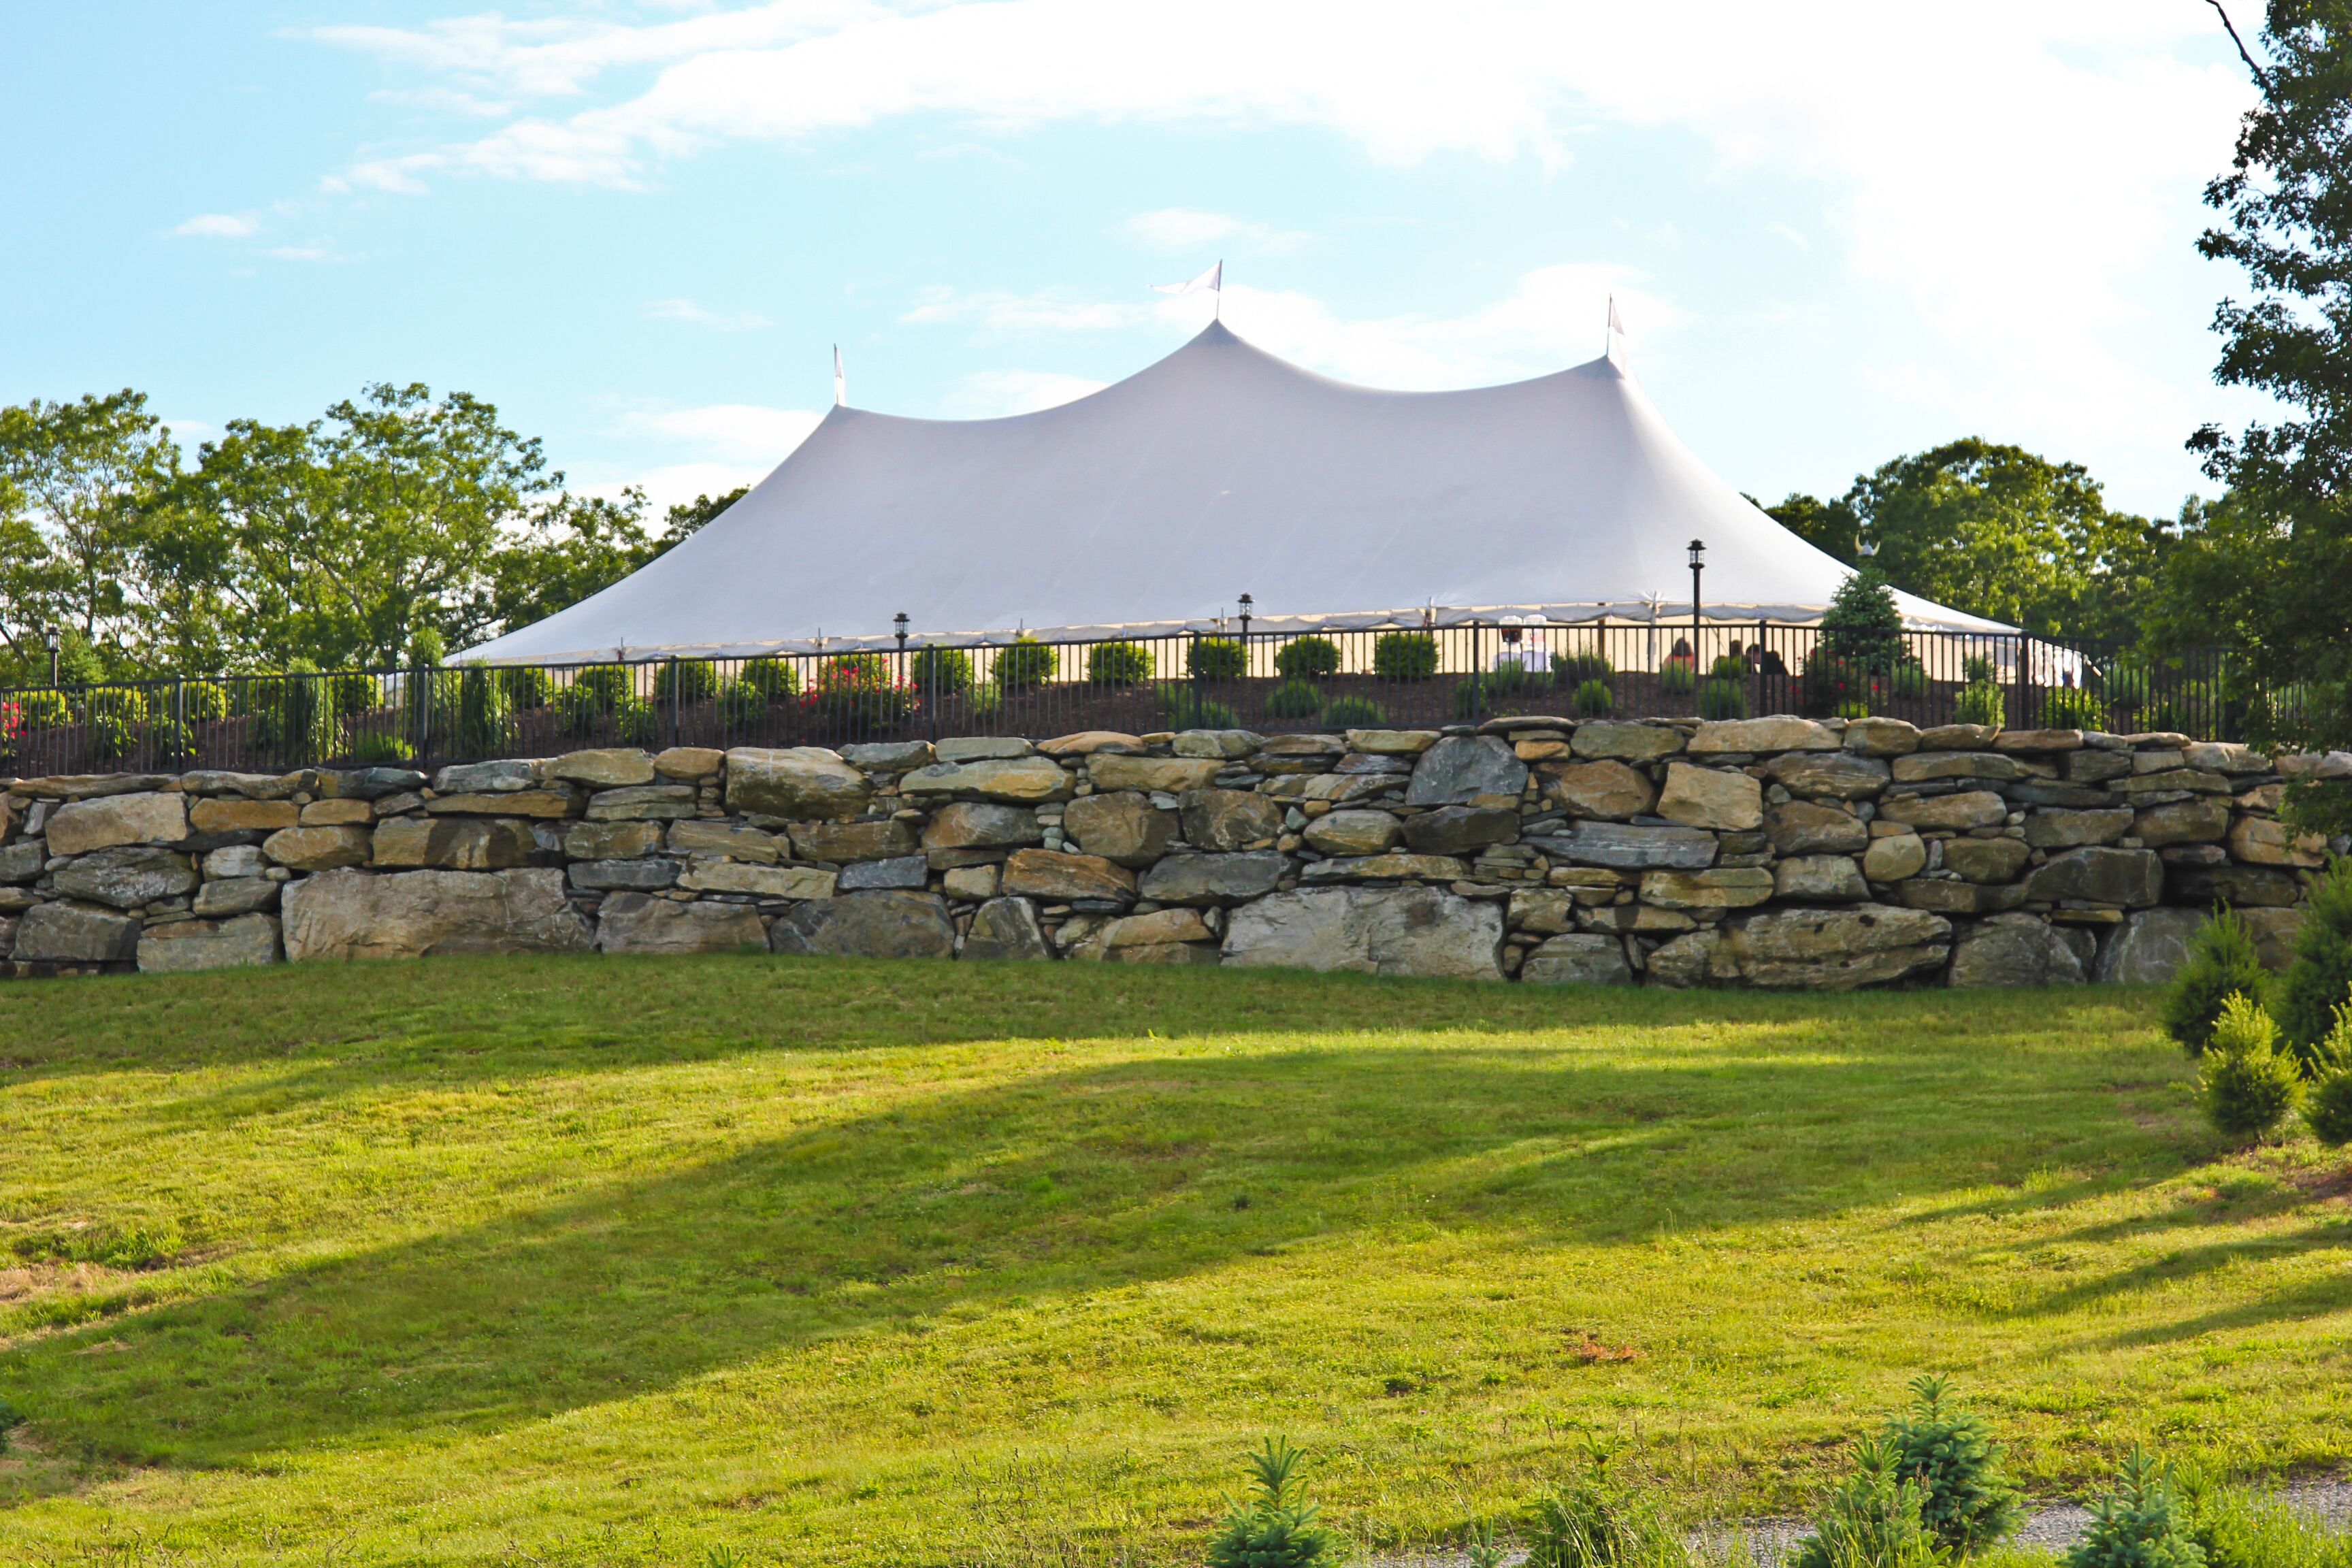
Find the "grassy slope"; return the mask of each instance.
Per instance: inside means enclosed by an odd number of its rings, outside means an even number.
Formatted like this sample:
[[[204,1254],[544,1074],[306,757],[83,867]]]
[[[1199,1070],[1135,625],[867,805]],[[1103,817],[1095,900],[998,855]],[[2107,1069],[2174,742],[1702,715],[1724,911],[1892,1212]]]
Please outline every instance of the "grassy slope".
[[[2040,1485],[2087,1480],[2136,1438],[2251,1472],[2338,1464],[2352,1447],[2345,1184],[2310,1143],[2223,1159],[2189,1115],[2184,1063],[2155,1037],[2145,995],[1932,994],[1831,999],[1547,991],[1258,973],[722,960],[459,962],[0,987],[0,1243],[44,1262],[0,1273],[0,1391],[35,1418],[0,1475],[0,1560],[79,1561],[100,1542],[220,1561],[698,1563],[714,1544],[794,1563],[1174,1560],[1195,1548],[1244,1444],[1274,1428],[1317,1447],[1319,1495],[1358,1542],[1417,1541],[1519,1500],[1566,1465],[1586,1428],[1626,1437],[1667,1482],[1730,1508],[1787,1507],[1916,1369],[1951,1369],[1992,1407]]]

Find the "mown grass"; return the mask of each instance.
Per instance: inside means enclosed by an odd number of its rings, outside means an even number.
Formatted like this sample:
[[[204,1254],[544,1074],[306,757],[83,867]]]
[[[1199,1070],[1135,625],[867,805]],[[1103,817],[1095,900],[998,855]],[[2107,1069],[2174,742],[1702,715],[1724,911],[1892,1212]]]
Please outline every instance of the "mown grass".
[[[1271,1430],[1307,1443],[1331,1520],[1360,1548],[1434,1541],[1560,1477],[1589,1431],[1620,1440],[1660,1483],[1721,1511],[1789,1510],[1921,1369],[1948,1370],[1996,1416],[2037,1489],[2094,1484],[2134,1441],[2248,1476],[2335,1468],[2352,1446],[2346,1174],[2311,1142],[2232,1154],[2202,1131],[2145,994],[1920,994],[1837,998],[1605,994],[1246,973],[796,962],[501,959],[0,987],[0,1394],[32,1417],[0,1468],[0,1560],[14,1562],[703,1563],[713,1548],[752,1563],[1159,1563],[1194,1559],[1244,1447]]]

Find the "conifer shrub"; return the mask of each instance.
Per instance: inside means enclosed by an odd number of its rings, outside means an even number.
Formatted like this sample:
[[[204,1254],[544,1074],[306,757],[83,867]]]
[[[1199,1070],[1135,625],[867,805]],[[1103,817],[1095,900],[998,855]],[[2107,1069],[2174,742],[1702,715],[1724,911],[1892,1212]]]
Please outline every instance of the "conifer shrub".
[[[1058,671],[1058,654],[1055,647],[1024,636],[999,649],[991,669],[991,679],[1000,690],[1007,693],[1032,689],[1054,679]]]
[[[2006,722],[2006,699],[2002,689],[1990,679],[1966,683],[1955,698],[1954,722],[2001,728]]]
[[[2039,718],[2040,727],[2047,729],[2076,729],[2087,731],[2103,731],[2110,728],[2110,717],[2105,705],[2095,693],[2082,688],[2062,687],[2050,689],[2044,695]]]
[[[1229,637],[1212,637],[1194,638],[1188,650],[1186,674],[1205,680],[1231,680],[1242,678],[1246,671],[1247,651],[1242,642]]]
[[[1695,660],[1688,655],[1671,656],[1663,662],[1659,673],[1660,690],[1666,695],[1680,696],[1691,694],[1696,684]]]
[[[1268,1438],[1263,1449],[1245,1459],[1255,1488],[1254,1494],[1233,1505],[1207,1554],[1208,1568],[1305,1568],[1323,1558],[1332,1542],[1319,1524],[1318,1509],[1307,1500],[1298,1468],[1304,1455],[1282,1438]]]
[[[1613,689],[1606,679],[1594,678],[1585,679],[1577,685],[1571,700],[1571,716],[1582,719],[1608,717],[1613,710]]]
[[[548,670],[539,666],[509,666],[500,668],[499,678],[510,708],[517,711],[534,711],[546,708],[554,698],[554,683]]]
[[[1188,684],[1171,682],[1157,687],[1156,697],[1164,722],[1172,730],[1199,729],[1232,729],[1240,727],[1236,712],[1224,702],[1199,698]]]
[[[1910,1409],[1890,1420],[1885,1436],[1895,1451],[1899,1474],[1922,1487],[1921,1521],[1946,1552],[1963,1557],[2013,1533],[2021,1518],[2021,1494],[2004,1472],[2002,1446],[1993,1441],[1990,1426],[1979,1415],[1958,1408],[1948,1401],[1949,1384],[1946,1378],[1923,1374],[1909,1384],[1914,1396]]]
[[[471,757],[496,756],[505,750],[509,732],[511,714],[504,684],[498,679],[500,672],[479,663],[466,666],[459,674],[453,724],[444,732],[442,749],[453,755]]]
[[[2226,998],[2201,1062],[2197,1089],[2198,1104],[2217,1131],[2234,1140],[2259,1140],[2275,1130],[2294,1108],[2300,1078],[2294,1058],[2277,1049],[2277,1028],[2268,1014],[2248,997],[2240,993]]]
[[[1887,1439],[1865,1439],[1853,1446],[1854,1472],[1834,1488],[1813,1521],[1814,1533],[1784,1560],[1790,1568],[1935,1568],[1948,1560],[1946,1552],[1922,1518],[1927,1492],[1918,1481],[1903,1476],[1898,1448]]]
[[[1840,585],[1820,624],[1819,651],[1834,659],[1848,662],[1871,674],[1883,675],[1892,671],[1906,655],[1902,616],[1891,589],[1874,566],[1866,565]]]
[[[1612,682],[1616,673],[1610,660],[1597,651],[1588,649],[1566,654],[1553,661],[1556,673],[1562,685],[1578,686],[1590,681]]]
[[[1306,679],[1290,679],[1278,683],[1265,699],[1265,710],[1270,717],[1292,720],[1312,720],[1320,715],[1324,709],[1325,700],[1320,689]]]
[[[1397,681],[1421,681],[1435,677],[1441,658],[1436,637],[1430,632],[1391,632],[1376,637],[1373,647],[1373,673],[1381,679]]]
[[[1711,678],[1700,687],[1697,696],[1697,710],[1701,718],[1712,721],[1736,720],[1748,717],[1749,710],[1745,679]]]
[[[772,703],[794,696],[799,690],[798,672],[791,661],[774,657],[751,659],[743,665],[737,678],[741,686]],[[970,684],[971,668],[969,658],[959,652],[965,685]],[[919,676],[924,658],[935,650],[924,650],[916,654],[915,669]]]
[[[1118,687],[1139,685],[1150,680],[1153,673],[1153,659],[1150,651],[1139,644],[1125,641],[1097,643],[1089,651],[1087,661],[1087,679],[1097,685]]]
[[[1341,663],[1340,649],[1328,637],[1307,635],[1286,644],[1276,652],[1275,664],[1277,673],[1286,679],[1312,681],[1326,679],[1338,673]]]
[[[2306,1066],[2316,1067],[2319,1047],[2334,1026],[2335,1010],[2352,999],[2352,857],[2336,857],[2311,889],[2293,961],[2280,979],[2275,994],[2277,1021],[2289,1049]]]
[[[1344,695],[1333,700],[1324,710],[1323,723],[1329,728],[1376,728],[1388,724],[1389,717],[1384,707],[1370,699],[1353,695]]]
[[[654,700],[660,704],[699,702],[714,697],[719,689],[720,679],[716,665],[708,659],[670,659],[657,668],[653,687]]]
[[[2064,1568],[2204,1568],[2205,1553],[2192,1535],[2189,1522],[2175,1492],[2168,1469],[2153,1456],[2136,1448],[2120,1468],[2115,1492],[2095,1502],[2087,1534],[2063,1559]]]
[[[2334,1149],[2352,1144],[2352,1067],[2337,1067],[2324,1072],[2306,1092],[2303,1110],[2306,1126],[2322,1143]]]
[[[2243,918],[2225,907],[2217,907],[2212,918],[2191,937],[2189,959],[2166,989],[2161,1005],[2165,1031],[2192,1055],[2201,1055],[2210,1046],[2215,1023],[2231,994],[2260,997],[2269,981]]]

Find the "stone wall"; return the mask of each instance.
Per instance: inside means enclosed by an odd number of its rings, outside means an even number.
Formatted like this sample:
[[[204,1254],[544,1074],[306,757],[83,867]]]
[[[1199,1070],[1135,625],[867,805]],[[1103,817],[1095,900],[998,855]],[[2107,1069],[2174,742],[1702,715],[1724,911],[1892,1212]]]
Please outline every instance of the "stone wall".
[[[2216,899],[2245,912],[2270,963],[2284,963],[2307,878],[2330,846],[2289,835],[2275,819],[2285,771],[2352,780],[2352,755],[2280,758],[2168,734],[2126,736],[1776,718],[1722,722],[1500,719],[1477,727],[1270,736],[1227,731],[766,750],[595,751],[416,772],[383,768],[0,780],[0,967],[16,975],[489,952],[720,952],[1260,965],[1522,981],[1842,988],[1901,982],[1972,985],[2160,980]]]

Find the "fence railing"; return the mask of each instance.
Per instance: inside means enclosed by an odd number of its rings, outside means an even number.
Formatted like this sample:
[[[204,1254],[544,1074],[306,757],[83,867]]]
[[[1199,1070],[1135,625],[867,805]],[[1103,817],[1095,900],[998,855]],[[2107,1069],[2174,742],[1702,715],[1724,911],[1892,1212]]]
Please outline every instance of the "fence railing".
[[[601,745],[782,746],[942,737],[1238,727],[1263,731],[1431,726],[1517,713],[1643,718],[1729,718],[1777,712],[1894,716],[1925,726],[1956,722],[2184,732],[2200,739],[2241,740],[2260,708],[2292,704],[2296,694],[2242,690],[2218,652],[2161,661],[2016,634],[1906,632],[1897,646],[1824,647],[1819,627],[1709,622],[1520,626],[1485,621],[1417,628],[1196,632],[1139,638],[908,646],[879,652],[782,654],[747,659],[666,658],[557,666],[469,666],[358,672],[237,675],[0,691],[0,773],[28,776],[103,771],[279,770],[322,763],[400,765],[548,754]]]

